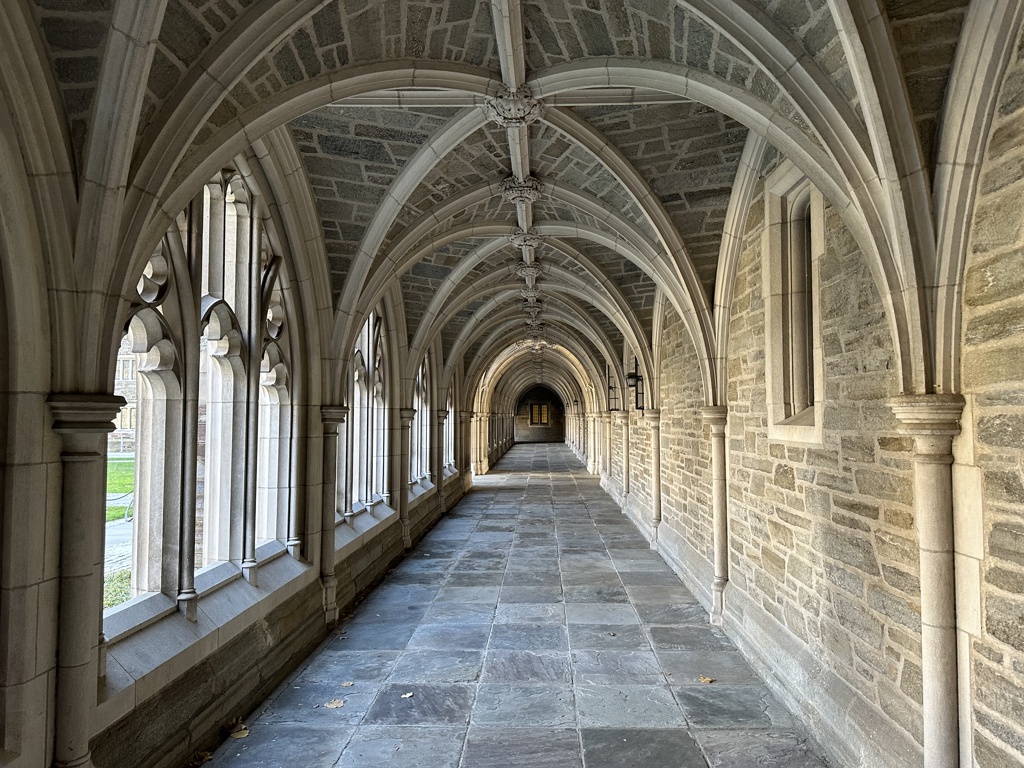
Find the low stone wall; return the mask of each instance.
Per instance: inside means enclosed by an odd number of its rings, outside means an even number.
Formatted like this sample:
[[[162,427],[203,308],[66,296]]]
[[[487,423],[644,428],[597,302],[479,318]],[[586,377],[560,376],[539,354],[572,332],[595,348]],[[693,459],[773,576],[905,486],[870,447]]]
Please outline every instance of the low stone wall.
[[[245,716],[256,707],[325,639],[328,629],[324,622],[323,590],[319,580],[314,580],[165,687],[93,739],[91,743],[95,768],[182,768],[195,750],[210,749],[224,737],[223,726],[235,718]],[[381,526],[365,544],[336,565],[338,615],[344,616],[405,554],[402,526],[396,515],[390,523]],[[423,537],[443,516],[438,493],[429,493],[411,512],[414,543]],[[454,475],[446,481],[445,511],[450,510],[464,495],[461,475]]]

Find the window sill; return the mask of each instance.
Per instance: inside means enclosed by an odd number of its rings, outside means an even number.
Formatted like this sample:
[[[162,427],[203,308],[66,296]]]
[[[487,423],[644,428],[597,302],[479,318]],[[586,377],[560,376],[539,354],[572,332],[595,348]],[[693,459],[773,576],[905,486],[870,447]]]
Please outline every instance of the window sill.
[[[824,443],[823,414],[823,405],[818,403],[813,406],[806,408],[799,413],[783,421],[773,423],[769,420],[768,435],[770,441],[822,447]]]
[[[172,598],[162,594],[141,595],[111,611],[103,618],[109,644],[107,651],[107,677],[101,682],[100,701],[94,713],[91,732],[99,733],[145,701],[158,695],[169,683],[197,665],[318,578],[318,570],[282,554],[286,552],[281,542],[266,542],[257,550],[260,566],[258,588],[242,578],[240,569],[233,563],[215,563],[197,572],[197,622],[188,622]]]

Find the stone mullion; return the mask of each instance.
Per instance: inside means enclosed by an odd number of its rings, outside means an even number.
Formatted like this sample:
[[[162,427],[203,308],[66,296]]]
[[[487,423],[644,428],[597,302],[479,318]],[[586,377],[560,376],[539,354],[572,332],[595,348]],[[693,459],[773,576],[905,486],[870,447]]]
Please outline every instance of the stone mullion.
[[[61,436],[63,443],[60,548],[59,611],[58,615],[54,763],[57,768],[92,768],[89,744],[92,730],[91,716],[97,702],[97,680],[104,672],[102,624],[106,456],[106,435],[113,430],[112,422],[125,402],[120,396],[106,395],[53,394],[48,401],[54,418],[53,430]]]
[[[246,347],[246,437],[242,470],[245,478],[244,493],[242,573],[244,578],[254,586],[258,586],[258,573],[256,557],[256,510],[258,451],[258,428],[260,381],[263,335],[261,282],[261,227],[256,212],[258,208],[258,198],[252,198],[244,223],[247,227],[244,254],[246,258],[247,278],[245,283]],[[239,229],[244,225],[239,214]]]
[[[722,626],[724,613],[724,592],[729,580],[728,541],[727,490],[726,457],[726,433],[728,409],[724,406],[706,406],[700,409],[703,422],[710,426],[711,449],[712,497],[714,571],[714,579],[712,591],[712,609],[710,615],[710,624],[717,626]]]
[[[200,382],[200,331],[197,325],[191,338],[186,337],[184,347],[182,430],[181,514],[177,603],[180,610],[189,621],[196,622],[197,616],[195,581],[198,451],[199,394]],[[203,195],[199,194],[189,205],[189,276],[191,291],[191,304],[185,311],[192,312],[197,324],[201,313],[203,263],[207,256],[209,234],[205,228]],[[211,219],[215,207],[211,205]]]
[[[914,504],[918,530],[920,567],[924,768],[954,768],[959,765],[959,705],[958,694],[953,492],[952,487],[952,440],[959,432],[964,399],[959,395],[909,395],[893,398],[889,403],[904,432],[914,438]]]

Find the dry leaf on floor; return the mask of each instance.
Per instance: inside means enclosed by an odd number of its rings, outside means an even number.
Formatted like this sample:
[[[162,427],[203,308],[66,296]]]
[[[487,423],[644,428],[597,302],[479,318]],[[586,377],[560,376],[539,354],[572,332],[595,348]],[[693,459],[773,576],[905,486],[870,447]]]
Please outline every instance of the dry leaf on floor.
[[[351,687],[355,684],[351,681],[348,681],[341,683],[341,687],[345,687],[346,688]]]
[[[328,709],[334,709],[341,708],[347,703],[343,700],[337,699],[333,699],[325,704],[324,707]]]
[[[414,694],[413,692],[408,692],[401,695],[401,698],[405,699],[412,698]]]
[[[704,676],[700,676],[698,679],[700,683],[709,684],[715,682],[715,678]]]
[[[228,722],[227,729],[230,736],[237,739],[244,738],[249,735],[249,730],[240,717]]]
[[[188,765],[191,768],[196,768],[212,760],[212,753],[205,751],[197,751],[193,753]]]

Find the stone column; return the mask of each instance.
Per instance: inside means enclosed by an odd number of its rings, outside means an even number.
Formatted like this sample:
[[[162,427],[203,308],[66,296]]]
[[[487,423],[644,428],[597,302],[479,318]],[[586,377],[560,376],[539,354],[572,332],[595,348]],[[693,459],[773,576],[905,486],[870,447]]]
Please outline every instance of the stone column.
[[[444,465],[444,445],[445,425],[448,415],[448,410],[438,409],[434,411],[434,429],[432,430],[431,441],[432,456],[431,463],[431,472],[439,500],[440,510],[442,514],[446,511],[444,491],[445,478]]]
[[[651,470],[652,474],[652,481],[651,502],[652,510],[651,527],[652,531],[651,548],[657,549],[658,531],[661,521],[662,504],[661,483],[661,473],[660,410],[654,409],[644,410],[644,419],[650,423],[650,433],[652,464]]]
[[[601,457],[601,466],[605,477],[611,479],[611,411],[605,411],[601,416],[602,429],[604,430],[604,450]]]
[[[629,411],[617,411],[616,416],[621,431],[623,446],[623,451],[622,462],[623,474],[621,488],[621,504],[624,513],[629,489]]]
[[[952,476],[952,440],[959,432],[964,399],[959,394],[940,395],[906,395],[893,398],[889,403],[904,432],[914,438],[914,501],[919,541],[922,641],[924,768],[954,768],[959,765],[959,737],[956,617],[954,567],[954,542]]]
[[[724,606],[724,592],[729,576],[726,460],[725,444],[728,408],[724,406],[706,406],[701,408],[701,414],[704,424],[710,425],[711,441],[712,501],[713,522],[714,578],[712,594],[712,608],[710,616],[710,624],[722,627]]]
[[[55,724],[54,763],[55,768],[89,768],[93,765],[89,748],[91,717],[97,701],[97,684],[102,664],[99,658],[102,647],[102,609],[105,513],[106,435],[113,430],[112,421],[125,403],[122,397],[103,394],[53,394],[48,401],[54,420],[53,429],[62,437],[62,483]]]
[[[470,433],[472,422],[472,411],[459,411],[458,448],[458,468],[461,475],[464,489],[468,490],[472,484],[472,469],[470,465]]]
[[[412,547],[412,534],[408,508],[410,464],[411,460],[411,427],[417,410],[410,408],[401,408],[399,412],[401,429],[400,436],[399,467],[397,473],[398,478],[393,495],[392,506],[399,511],[403,532],[403,540],[404,546],[407,550]]]
[[[320,562],[321,578],[324,591],[325,624],[332,625],[338,620],[337,595],[337,580],[335,570],[335,535],[336,521],[338,448],[339,426],[344,423],[349,408],[342,406],[321,406],[321,418],[323,426],[323,471]]]

